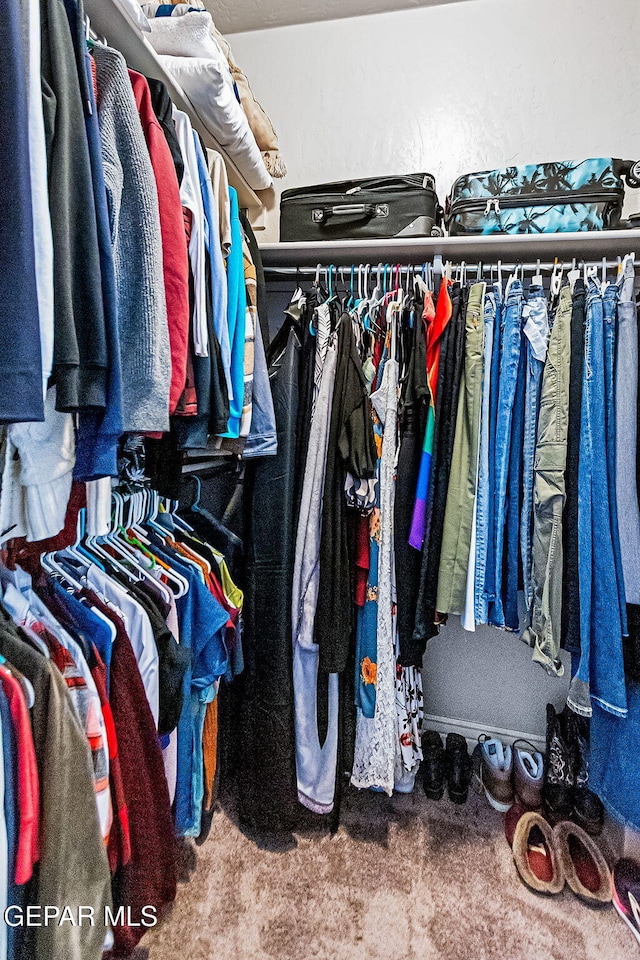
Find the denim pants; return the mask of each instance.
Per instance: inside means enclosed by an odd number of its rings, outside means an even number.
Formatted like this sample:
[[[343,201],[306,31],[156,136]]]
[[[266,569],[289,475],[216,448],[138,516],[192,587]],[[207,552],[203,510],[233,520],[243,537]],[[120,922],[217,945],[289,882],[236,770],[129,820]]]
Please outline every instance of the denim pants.
[[[617,327],[617,309],[619,293],[618,283],[608,283],[603,295],[605,387],[606,459],[612,542],[613,546],[621,625],[623,635],[627,635],[626,605],[618,520],[616,481],[616,422],[615,399],[615,370]]]
[[[495,556],[495,521],[496,441],[502,336],[502,323],[503,309],[501,284],[495,283],[491,294],[495,313],[494,318],[490,381],[489,432],[489,464],[488,487],[489,492],[487,553],[485,566],[484,589],[487,601],[493,601],[496,595],[495,572],[496,563]]]
[[[438,580],[437,610],[442,613],[462,614],[465,604],[478,464],[478,452],[483,379],[483,354],[484,324],[483,307],[486,284],[481,282],[471,285],[465,320],[465,347],[464,366],[457,409],[455,434],[446,504]]]
[[[534,485],[534,459],[538,426],[538,416],[543,368],[546,355],[549,326],[546,300],[542,286],[532,284],[529,288],[527,302],[523,310],[524,330],[526,341],[526,364],[525,413],[523,455],[523,497],[520,521],[520,540],[524,593],[527,616],[530,616],[533,597],[532,576],[533,491]]]
[[[626,599],[629,604],[640,604],[640,513],[635,476],[635,459],[632,452],[637,449],[638,433],[637,409],[638,389],[638,323],[637,310],[634,298],[634,265],[632,259],[626,259],[620,281],[620,292],[617,311],[618,319],[615,380],[616,432],[616,487],[618,514],[622,519],[619,529],[622,564]]]
[[[485,589],[485,583],[487,564],[488,544],[492,531],[489,509],[492,501],[492,492],[490,482],[491,379],[493,371],[493,354],[496,311],[496,300],[493,293],[489,293],[485,296],[484,307],[484,358],[478,475],[476,498],[474,612],[475,622],[486,623],[488,614],[488,601]]]
[[[522,476],[526,399],[526,384],[527,356],[526,345],[523,338],[520,354],[517,376],[515,398],[512,416],[506,503],[505,502],[504,555],[504,563],[502,589],[502,599],[505,628],[514,631],[519,629],[520,616],[518,599],[520,547],[520,529]]]
[[[640,684],[630,683],[628,687],[628,715],[625,720],[595,706],[590,726],[590,754],[589,785],[599,796],[608,811],[615,819],[636,830],[640,830],[640,792],[637,787],[640,780],[640,752],[637,747],[640,740]]]
[[[569,388],[572,300],[570,288],[566,286],[561,291],[559,304],[552,329],[543,373],[534,466],[534,500],[532,574],[532,604],[530,622],[523,634],[523,640],[534,646],[533,660],[543,665],[549,674],[562,675],[564,669],[558,658],[561,630],[563,563],[563,511],[565,500],[565,475],[569,413]]]
[[[494,546],[495,568],[494,574],[495,598],[489,608],[489,623],[498,626],[505,626],[505,619],[502,601],[503,557],[505,541],[506,508],[512,425],[521,349],[521,317],[523,297],[522,283],[515,279],[511,284],[502,310],[500,368],[495,443],[494,530]]]
[[[603,709],[619,716],[626,716],[627,707],[622,642],[622,628],[612,532],[607,463],[606,432],[605,346],[603,299],[598,282],[590,279],[587,290],[585,343],[578,480],[578,561],[581,653],[578,669],[571,682],[567,703],[575,712],[587,716],[592,714],[591,698]]]

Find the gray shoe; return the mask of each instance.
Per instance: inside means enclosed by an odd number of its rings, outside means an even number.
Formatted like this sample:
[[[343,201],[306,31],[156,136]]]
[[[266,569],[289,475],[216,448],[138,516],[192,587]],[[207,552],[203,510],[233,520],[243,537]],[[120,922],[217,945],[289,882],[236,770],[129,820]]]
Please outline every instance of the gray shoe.
[[[513,744],[513,785],[516,796],[527,809],[538,810],[542,804],[542,789],[544,781],[544,761],[541,753],[535,750],[534,746],[520,739]]]
[[[510,809],[514,801],[514,796],[512,780],[513,766],[513,757],[511,745],[506,745],[496,738],[480,739],[473,753],[474,787],[478,793],[484,793],[491,806],[498,811],[505,813]]]

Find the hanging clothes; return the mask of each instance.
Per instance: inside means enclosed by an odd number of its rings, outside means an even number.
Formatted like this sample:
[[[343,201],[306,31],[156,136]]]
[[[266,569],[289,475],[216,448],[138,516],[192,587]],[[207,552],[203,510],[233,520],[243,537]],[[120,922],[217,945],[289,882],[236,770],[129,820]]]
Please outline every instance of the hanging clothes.
[[[9,130],[13,131],[13,139],[3,140],[1,157],[6,176],[2,178],[0,200],[4,214],[0,220],[0,248],[3,252],[3,269],[0,273],[0,303],[2,307],[0,318],[0,422],[7,423],[24,420],[38,421],[44,419],[43,379],[34,233],[41,223],[32,190],[29,135],[32,128],[28,106],[23,36],[29,33],[28,26],[23,20],[23,7],[11,4],[2,20],[0,37],[4,54],[4,80],[0,97],[0,105]],[[46,214],[41,228],[46,231],[47,218]]]
[[[320,669],[329,674],[343,672],[347,666],[348,646],[353,626],[346,506],[344,494],[345,479],[348,472],[362,480],[373,478],[376,455],[370,416],[370,402],[349,316],[343,314],[338,327],[338,357],[323,498],[323,514],[320,553],[320,580],[315,630],[315,637],[320,649]]]
[[[333,809],[337,764],[339,698],[338,677],[335,672],[328,677],[327,732],[321,743],[318,727],[317,703],[319,695],[318,675],[319,649],[314,637],[314,629],[319,587],[319,561],[322,521],[322,492],[324,488],[329,434],[338,357],[338,337],[327,329],[317,329],[317,357],[322,355],[315,415],[311,421],[297,531],[292,594],[293,681],[294,696],[298,800],[316,813],[329,813]]]
[[[390,795],[393,791],[396,748],[395,671],[395,633],[396,625],[395,596],[395,572],[393,532],[393,512],[395,493],[395,470],[397,442],[397,419],[399,366],[395,356],[396,340],[394,322],[392,319],[390,354],[384,365],[380,388],[370,398],[381,423],[383,431],[380,461],[380,542],[378,563],[377,646],[375,673],[376,697],[374,717],[368,720],[360,711],[357,716],[356,741],[351,782],[358,787],[377,787]]]
[[[119,52],[97,45],[94,49],[98,87],[98,113],[102,140],[104,169],[112,220],[112,238],[116,271],[118,318],[123,378],[129,387],[123,396],[123,425],[126,431],[160,431],[168,429],[170,352],[162,264],[162,251],[158,200],[154,176],[124,58]]]

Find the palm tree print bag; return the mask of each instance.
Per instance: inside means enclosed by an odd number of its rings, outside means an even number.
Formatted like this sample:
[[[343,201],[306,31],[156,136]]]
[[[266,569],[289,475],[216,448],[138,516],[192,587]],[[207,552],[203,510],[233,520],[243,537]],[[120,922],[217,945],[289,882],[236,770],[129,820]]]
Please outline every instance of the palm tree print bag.
[[[619,226],[624,198],[624,177],[628,186],[640,187],[640,163],[609,158],[580,160],[508,167],[504,169],[468,174],[457,179],[447,200],[446,221],[450,236],[460,235],[571,232],[611,229]]]

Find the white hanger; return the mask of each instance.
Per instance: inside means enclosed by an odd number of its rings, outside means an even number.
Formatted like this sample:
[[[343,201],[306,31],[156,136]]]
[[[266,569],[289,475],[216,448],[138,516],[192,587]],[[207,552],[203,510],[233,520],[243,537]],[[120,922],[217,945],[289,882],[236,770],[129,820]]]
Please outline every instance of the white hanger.
[[[533,285],[543,285],[543,278],[541,270],[541,262],[538,258],[536,265],[536,272],[531,281]]]

